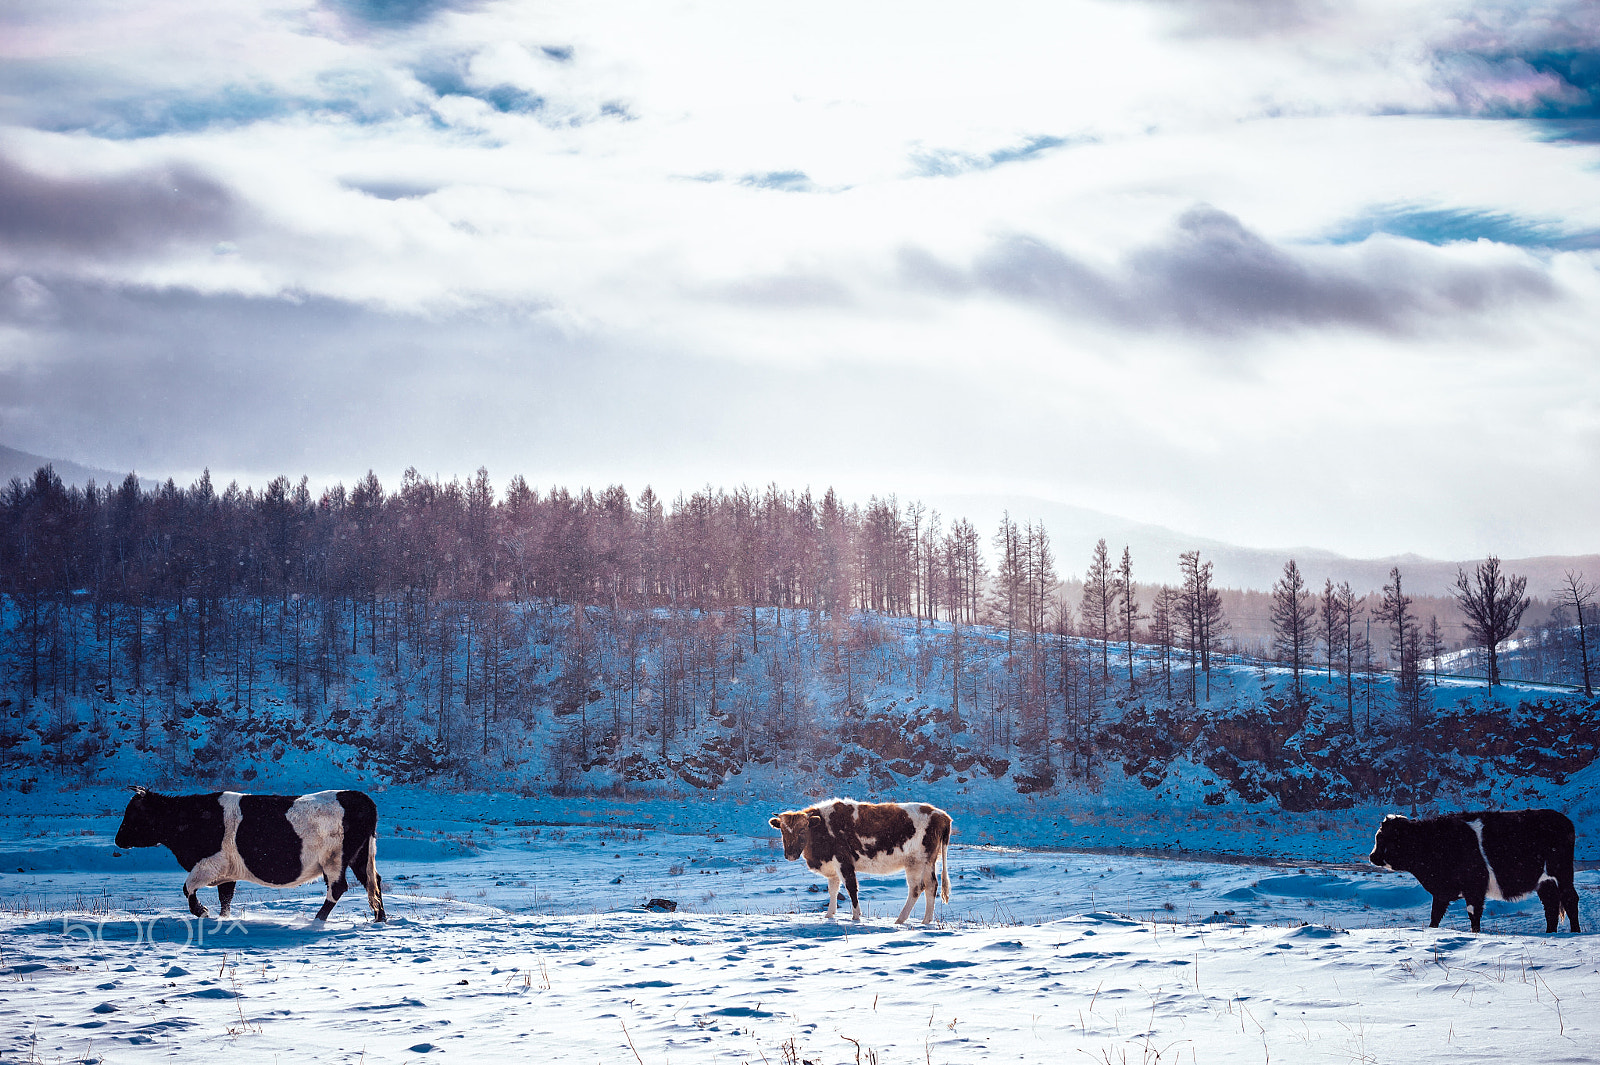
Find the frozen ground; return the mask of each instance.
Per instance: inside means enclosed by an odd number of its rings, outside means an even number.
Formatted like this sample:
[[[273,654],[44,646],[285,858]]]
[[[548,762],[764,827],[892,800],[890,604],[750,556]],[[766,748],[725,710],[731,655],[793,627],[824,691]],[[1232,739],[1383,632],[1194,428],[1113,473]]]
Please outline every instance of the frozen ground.
[[[933,928],[894,928],[904,882],[864,878],[865,922],[826,921],[819,880],[761,836],[680,834],[613,827],[508,826],[488,845],[424,821],[379,844],[392,921],[373,926],[359,890],[346,896],[325,929],[311,922],[321,889],[282,891],[240,884],[234,923],[184,921],[177,866],[163,849],[114,855],[106,821],[9,820],[0,843],[0,1061],[206,1061],[210,1060],[376,1062],[443,1059],[671,1063],[1087,1061],[1108,1062],[1378,1062],[1591,1061],[1600,1027],[1600,951],[1590,935],[1545,937],[1539,903],[1490,904],[1483,935],[1468,934],[1459,902],[1439,931],[1426,930],[1427,897],[1410,877],[1341,864],[1250,864],[961,845],[952,848],[953,899]],[[1600,876],[1579,874],[1586,931],[1600,918]],[[648,913],[640,905],[654,896],[677,901],[678,913]]]

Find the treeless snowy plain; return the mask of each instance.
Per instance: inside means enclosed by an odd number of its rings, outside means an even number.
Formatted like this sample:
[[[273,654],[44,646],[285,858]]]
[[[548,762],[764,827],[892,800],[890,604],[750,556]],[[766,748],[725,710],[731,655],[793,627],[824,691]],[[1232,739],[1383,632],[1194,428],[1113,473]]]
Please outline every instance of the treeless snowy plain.
[[[930,928],[893,926],[905,888],[898,878],[863,878],[865,921],[825,920],[819,878],[784,860],[774,838],[679,834],[610,827],[525,826],[485,847],[421,824],[379,845],[391,922],[375,926],[359,892],[348,893],[325,928],[312,921],[321,886],[281,892],[241,883],[232,922],[185,920],[176,865],[163,849],[113,854],[114,820],[15,819],[0,849],[0,1061],[500,1061],[721,1062],[1358,1062],[1591,1061],[1600,1023],[1600,953],[1589,934],[1545,936],[1539,903],[1490,904],[1482,936],[1470,934],[1459,902],[1439,930],[1426,929],[1427,897],[1411,878],[1358,865],[1212,861],[965,845],[952,847],[953,899]],[[1600,916],[1595,871],[1579,873],[1586,932]],[[659,896],[679,903],[676,913],[647,912],[641,904]]]

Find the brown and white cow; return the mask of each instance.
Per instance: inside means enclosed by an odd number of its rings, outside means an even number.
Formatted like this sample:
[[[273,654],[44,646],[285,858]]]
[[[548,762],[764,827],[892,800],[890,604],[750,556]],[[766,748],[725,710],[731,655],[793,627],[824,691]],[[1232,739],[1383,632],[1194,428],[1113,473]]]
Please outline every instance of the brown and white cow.
[[[931,922],[940,885],[936,865],[943,858],[942,896],[947,903],[950,895],[947,851],[953,822],[948,813],[926,803],[862,803],[837,797],[799,811],[787,811],[771,818],[768,823],[782,833],[786,860],[793,861],[803,855],[809,868],[828,880],[828,918],[836,916],[839,882],[844,880],[852,905],[852,920],[861,920],[857,873],[884,875],[904,870],[909,894],[896,923],[905,923],[920,893],[926,897],[923,925]]]

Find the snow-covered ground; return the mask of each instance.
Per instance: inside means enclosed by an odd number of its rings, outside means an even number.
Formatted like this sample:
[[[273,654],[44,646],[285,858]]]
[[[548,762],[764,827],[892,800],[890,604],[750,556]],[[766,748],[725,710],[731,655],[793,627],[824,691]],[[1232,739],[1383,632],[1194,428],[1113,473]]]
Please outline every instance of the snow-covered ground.
[[[1427,930],[1427,897],[1412,878],[1341,862],[1326,864],[1207,861],[969,845],[952,847],[953,897],[931,928],[892,926],[904,895],[903,880],[864,878],[864,922],[826,921],[820,879],[783,859],[774,835],[701,835],[609,826],[508,825],[488,842],[419,809],[379,847],[391,921],[374,926],[359,889],[344,897],[326,928],[311,921],[321,886],[283,892],[241,883],[232,922],[186,920],[176,864],[163,849],[115,854],[115,817],[13,816],[0,821],[0,1061],[395,1061],[444,1059],[680,1063],[1069,1061],[1124,1062],[1373,1062],[1592,1061],[1600,1024],[1600,948],[1589,934],[1545,936],[1539,903],[1489,904],[1482,936],[1470,934],[1459,902],[1439,930]],[[1585,931],[1600,921],[1600,874],[1579,873]],[[652,897],[676,901],[674,914],[644,910]]]

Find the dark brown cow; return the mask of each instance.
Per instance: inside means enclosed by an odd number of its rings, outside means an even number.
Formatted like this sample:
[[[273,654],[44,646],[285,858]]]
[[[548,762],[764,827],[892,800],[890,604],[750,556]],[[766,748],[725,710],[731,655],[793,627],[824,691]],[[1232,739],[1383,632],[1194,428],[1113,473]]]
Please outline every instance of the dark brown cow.
[[[786,860],[804,857],[809,868],[828,880],[828,918],[836,916],[839,883],[842,878],[850,895],[853,921],[861,918],[856,873],[887,874],[904,870],[909,894],[896,923],[905,923],[920,893],[926,897],[923,925],[931,922],[940,885],[936,866],[943,858],[942,896],[947,903],[950,897],[947,851],[953,822],[947,813],[926,803],[864,803],[835,798],[798,811],[786,811],[768,821],[782,833]]]
[[[1516,900],[1537,893],[1544,907],[1548,933],[1556,932],[1561,912],[1566,912],[1571,933],[1580,932],[1579,900],[1574,881],[1575,827],[1570,819],[1554,809],[1464,812],[1418,820],[1390,814],[1380,825],[1369,860],[1379,867],[1411,873],[1433,897],[1430,927],[1438,927],[1452,901],[1464,898],[1472,932],[1479,932],[1485,899]]]

